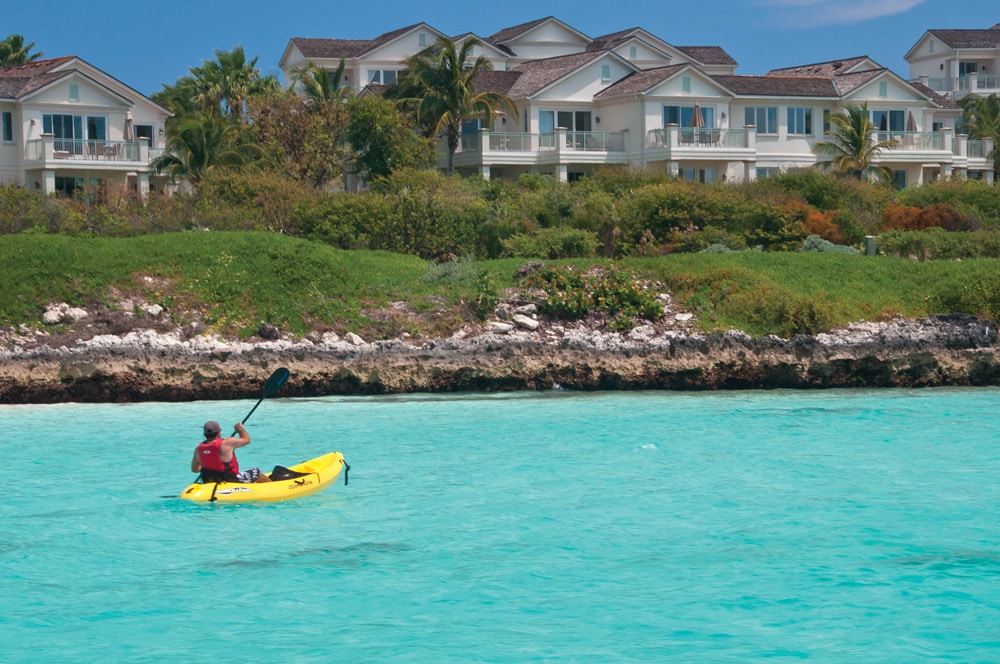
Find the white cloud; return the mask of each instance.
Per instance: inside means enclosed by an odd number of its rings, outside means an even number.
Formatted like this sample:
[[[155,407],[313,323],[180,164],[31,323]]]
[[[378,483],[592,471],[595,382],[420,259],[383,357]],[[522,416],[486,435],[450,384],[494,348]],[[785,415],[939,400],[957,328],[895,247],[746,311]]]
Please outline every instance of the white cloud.
[[[807,28],[838,24],[851,24],[903,13],[927,0],[760,0],[760,5],[780,9],[775,14],[778,19],[789,27]]]

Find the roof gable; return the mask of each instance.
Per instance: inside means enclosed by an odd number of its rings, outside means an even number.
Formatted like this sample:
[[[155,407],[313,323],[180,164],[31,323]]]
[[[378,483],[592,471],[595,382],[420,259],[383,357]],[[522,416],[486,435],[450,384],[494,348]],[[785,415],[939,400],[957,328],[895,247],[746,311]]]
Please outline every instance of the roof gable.
[[[510,88],[508,96],[523,98],[532,97],[588,66],[603,59],[612,59],[628,70],[636,71],[632,65],[612,51],[587,52],[527,62],[514,67],[512,71],[520,75]]]
[[[818,63],[808,64],[792,67],[771,70],[766,75],[770,77],[812,77],[829,78],[835,76],[869,70],[883,70],[882,66],[867,56],[858,56],[851,58],[841,59]]]
[[[973,49],[980,48],[985,49],[1000,48],[1000,24],[989,29],[934,29],[928,30],[928,34],[932,35],[938,39],[945,45],[954,49]]]

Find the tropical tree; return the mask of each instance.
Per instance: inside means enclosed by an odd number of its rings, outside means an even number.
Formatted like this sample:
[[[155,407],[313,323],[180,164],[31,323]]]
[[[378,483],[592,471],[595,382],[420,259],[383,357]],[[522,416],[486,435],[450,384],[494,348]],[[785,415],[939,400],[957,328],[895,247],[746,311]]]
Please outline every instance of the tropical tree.
[[[4,40],[0,42],[0,67],[24,64],[35,61],[44,56],[44,52],[29,53],[35,46],[34,42],[24,44],[24,36],[17,34],[11,34]]]
[[[241,45],[230,51],[215,51],[216,59],[212,61],[205,61],[202,66],[189,68],[189,75],[182,77],[172,86],[164,85],[164,89],[154,95],[153,99],[179,116],[192,112],[208,111],[246,124],[246,102],[251,96],[271,93],[280,89],[280,83],[274,75],[263,75],[256,66],[257,57],[248,60]]]
[[[404,110],[412,112],[427,137],[445,136],[448,149],[448,174],[454,174],[454,155],[458,149],[463,119],[481,118],[487,127],[491,126],[495,115],[504,107],[511,109],[513,115],[518,114],[512,100],[501,93],[493,91],[476,92],[475,83],[476,74],[493,69],[484,55],[472,60],[473,48],[482,44],[478,39],[470,38],[463,42],[461,48],[457,48],[454,42],[446,37],[440,37],[434,46],[407,59],[407,70],[385,96],[398,100]]]
[[[961,124],[963,131],[967,132],[970,139],[982,140],[993,138],[994,150],[988,156],[993,159],[995,178],[1000,180],[1000,101],[995,93],[985,97],[968,95],[959,102],[963,109]]]
[[[883,150],[895,147],[896,142],[892,140],[877,141],[873,138],[878,130],[870,118],[867,103],[860,106],[847,106],[843,114],[835,114],[830,117],[831,129],[829,140],[816,143],[813,152],[830,158],[816,163],[817,167],[830,169],[835,173],[859,179],[871,177],[884,182],[891,182],[894,176],[890,168],[875,165],[877,157]]]
[[[260,154],[259,146],[247,139],[242,126],[214,113],[203,111],[189,114],[168,126],[165,151],[153,164],[156,172],[187,180],[196,187],[204,176],[212,170],[221,167],[240,168],[252,163]]]
[[[418,134],[409,116],[400,111],[392,101],[375,95],[365,95],[352,98],[347,105],[350,116],[346,137],[355,154],[354,166],[357,172],[373,178],[386,177],[401,168],[424,168],[433,165],[434,149],[432,141]]]
[[[289,89],[269,95],[253,97],[248,104],[251,127],[259,141],[269,164],[296,180],[317,189],[340,175],[353,157],[345,139],[349,116],[347,106],[340,101],[320,99],[307,100]]]
[[[353,95],[353,89],[344,83],[345,60],[341,57],[337,69],[331,72],[310,61],[301,67],[292,70],[292,76],[301,87],[302,92],[309,101],[344,101]]]

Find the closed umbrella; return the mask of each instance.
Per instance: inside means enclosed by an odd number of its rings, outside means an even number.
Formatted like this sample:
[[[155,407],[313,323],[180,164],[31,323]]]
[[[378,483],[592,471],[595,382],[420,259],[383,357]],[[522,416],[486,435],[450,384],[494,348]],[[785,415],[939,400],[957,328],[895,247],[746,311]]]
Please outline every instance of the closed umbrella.
[[[913,132],[917,131],[915,123],[915,119],[912,111],[908,111],[908,114],[906,126],[906,132]]]
[[[123,141],[134,141],[135,137],[133,119],[131,110],[127,110],[126,115],[123,133]]]
[[[703,114],[699,103],[696,102],[693,110],[692,125],[693,127],[700,128],[704,127],[705,125]]]

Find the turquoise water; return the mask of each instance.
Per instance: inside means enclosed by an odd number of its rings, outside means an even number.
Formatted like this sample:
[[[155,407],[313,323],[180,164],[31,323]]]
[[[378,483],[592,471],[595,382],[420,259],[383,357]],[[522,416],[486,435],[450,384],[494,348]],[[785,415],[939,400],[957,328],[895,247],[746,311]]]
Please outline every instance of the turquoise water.
[[[172,498],[188,483],[190,455],[205,419],[233,423],[245,415],[254,402],[0,407],[0,453],[8,479],[0,509],[0,659],[6,662],[186,661],[219,657],[297,662],[705,662],[792,661],[843,662],[1000,662],[1000,428],[995,417],[1000,389],[904,391],[544,394],[441,398],[267,399],[247,424],[255,442],[240,454],[242,465],[290,464],[338,448],[352,466],[349,483],[291,503],[223,506],[186,503]]]

